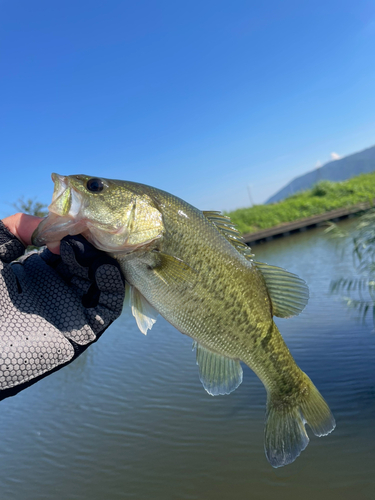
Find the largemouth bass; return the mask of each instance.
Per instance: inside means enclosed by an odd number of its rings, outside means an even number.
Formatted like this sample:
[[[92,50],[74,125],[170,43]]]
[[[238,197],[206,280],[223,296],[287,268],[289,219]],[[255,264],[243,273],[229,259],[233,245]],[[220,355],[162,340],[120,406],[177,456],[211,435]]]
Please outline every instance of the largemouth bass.
[[[218,212],[202,212],[184,201],[164,191],[137,183],[79,175],[63,176],[52,174],[55,187],[49,214],[41,223],[33,235],[33,245],[56,244],[63,236],[81,233],[96,247],[117,259],[129,286],[132,312],[141,331],[145,333],[153,326],[158,312],[180,331],[194,339],[200,381],[210,395],[228,394],[237,388],[242,381],[241,361],[248,365],[262,381],[267,391],[267,404],[265,430],[265,453],[272,466],[279,467],[293,462],[309,442],[304,423],[309,425],[316,436],[328,435],[335,428],[335,420],[327,404],[307,375],[297,366],[273,320],[273,316],[290,317],[301,312],[308,301],[308,288],[303,280],[283,269],[254,261],[251,252],[229,219]]]

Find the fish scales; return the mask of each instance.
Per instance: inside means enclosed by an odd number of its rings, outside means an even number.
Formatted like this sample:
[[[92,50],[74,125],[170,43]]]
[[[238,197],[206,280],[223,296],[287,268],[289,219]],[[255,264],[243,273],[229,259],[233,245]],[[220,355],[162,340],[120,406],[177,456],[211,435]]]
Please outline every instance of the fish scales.
[[[234,248],[200,212],[177,198],[167,195],[167,199],[158,191],[158,199],[164,210],[165,236],[160,244],[165,252],[179,257],[196,271],[196,282],[194,287],[184,287],[179,283],[163,283],[147,269],[147,265],[132,264],[132,259],[118,259],[131,285],[136,285],[141,292],[170,323],[187,335],[226,356],[241,359],[255,371],[265,384],[279,386],[278,376],[289,380],[294,379],[292,385],[301,381],[300,373],[277,329],[273,327],[270,302],[261,273]],[[269,352],[275,353],[268,361],[264,354]],[[184,216],[178,214],[183,210]],[[263,370],[265,364],[270,365]],[[187,318],[193,319],[187,323]]]
[[[306,286],[302,280],[282,269],[249,260],[248,255],[229,219],[212,212],[206,214],[184,201],[162,190],[136,183],[98,178],[82,175],[64,177],[53,174],[55,190],[48,217],[40,224],[34,236],[35,244],[56,242],[63,236],[80,232],[98,248],[106,251],[118,260],[125,277],[131,288],[131,300],[133,313],[141,330],[145,334],[155,321],[155,312],[159,313],[182,333],[191,337],[196,343],[196,352],[200,378],[206,390],[211,394],[228,394],[242,382],[241,361],[248,365],[262,381],[267,391],[267,406],[265,436],[265,453],[272,466],[277,467],[292,463],[309,442],[304,423],[308,423],[316,435],[325,435],[332,431],[335,425],[334,419],[326,403],[307,375],[297,366],[273,320],[273,313],[283,317],[299,313],[307,302]]]

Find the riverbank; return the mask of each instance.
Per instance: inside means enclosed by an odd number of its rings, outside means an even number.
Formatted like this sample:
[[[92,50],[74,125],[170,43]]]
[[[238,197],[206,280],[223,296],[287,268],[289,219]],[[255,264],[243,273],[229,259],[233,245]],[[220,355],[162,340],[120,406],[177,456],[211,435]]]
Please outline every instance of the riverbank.
[[[372,206],[370,203],[361,203],[356,205],[342,208],[327,212],[319,215],[301,219],[290,223],[284,223],[271,228],[243,235],[243,239],[248,245],[252,245],[272,240],[272,239],[284,236],[288,236],[291,234],[313,228],[323,224],[328,221],[337,222],[341,220],[369,210]]]
[[[236,225],[242,234],[247,235],[288,223],[293,223],[300,220],[325,214],[334,210],[343,209],[348,209],[362,203],[372,206],[375,195],[375,173],[364,174],[342,182],[335,183],[328,181],[322,181],[309,190],[294,195],[278,203],[266,205],[258,205],[248,208],[239,209],[227,214]]]

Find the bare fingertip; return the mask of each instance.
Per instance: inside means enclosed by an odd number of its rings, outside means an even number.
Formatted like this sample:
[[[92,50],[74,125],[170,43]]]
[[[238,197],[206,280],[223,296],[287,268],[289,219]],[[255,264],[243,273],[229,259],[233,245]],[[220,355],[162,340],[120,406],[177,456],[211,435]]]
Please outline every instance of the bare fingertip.
[[[49,243],[51,244],[47,244],[47,248],[53,253],[57,255],[60,255],[60,243]]]

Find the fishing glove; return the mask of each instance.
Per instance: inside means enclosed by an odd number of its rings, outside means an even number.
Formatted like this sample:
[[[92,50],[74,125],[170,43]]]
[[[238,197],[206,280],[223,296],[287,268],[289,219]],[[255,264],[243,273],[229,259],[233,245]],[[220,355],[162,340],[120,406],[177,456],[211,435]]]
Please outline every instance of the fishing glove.
[[[55,255],[47,249],[24,255],[25,247],[0,221],[0,399],[13,395],[50,373],[72,361],[103,333],[114,320],[120,316],[124,300],[125,282],[117,262],[106,254],[96,249],[81,236],[67,236],[61,242],[60,255]],[[13,260],[20,257],[18,261]]]

